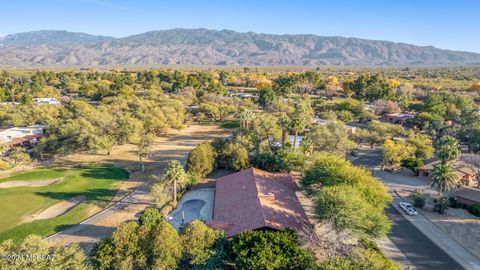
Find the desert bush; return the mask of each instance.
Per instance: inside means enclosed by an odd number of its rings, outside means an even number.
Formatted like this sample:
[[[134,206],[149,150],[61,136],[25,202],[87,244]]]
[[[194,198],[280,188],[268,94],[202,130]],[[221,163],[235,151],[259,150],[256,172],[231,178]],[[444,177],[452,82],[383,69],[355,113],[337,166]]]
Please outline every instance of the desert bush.
[[[444,214],[447,209],[448,209],[449,203],[448,199],[446,197],[442,196],[436,198],[435,197],[433,201],[434,203],[433,211],[437,212],[440,214]]]
[[[469,210],[470,213],[478,217],[480,217],[480,204],[478,204],[470,206],[468,210]]]
[[[409,198],[413,200],[414,206],[417,208],[423,208],[425,205],[425,197],[424,193],[420,190],[416,189],[418,190],[414,190],[409,196]]]

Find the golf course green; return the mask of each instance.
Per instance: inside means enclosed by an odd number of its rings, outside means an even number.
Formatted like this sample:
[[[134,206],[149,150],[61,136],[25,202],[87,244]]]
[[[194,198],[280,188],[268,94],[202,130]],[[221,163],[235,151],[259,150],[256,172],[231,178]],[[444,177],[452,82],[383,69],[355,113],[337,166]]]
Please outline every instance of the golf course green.
[[[119,168],[100,165],[91,165],[83,167],[59,169],[55,168],[45,168],[19,173],[9,177],[0,179],[0,184],[20,183],[36,182],[50,180],[51,184],[43,186],[17,186],[0,188],[0,241],[11,239],[18,241],[30,234],[36,234],[42,236],[47,236],[87,218],[96,209],[106,207],[117,192],[121,181],[128,179],[128,172]],[[80,197],[84,200],[64,213],[55,217],[30,221],[26,218],[67,200]]]

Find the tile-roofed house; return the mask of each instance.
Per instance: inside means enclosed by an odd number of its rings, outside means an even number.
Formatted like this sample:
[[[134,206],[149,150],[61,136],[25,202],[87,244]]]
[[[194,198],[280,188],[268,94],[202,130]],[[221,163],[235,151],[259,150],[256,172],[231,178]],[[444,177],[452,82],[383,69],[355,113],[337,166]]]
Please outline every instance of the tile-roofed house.
[[[464,185],[469,186],[475,185],[475,181],[474,178],[475,172],[470,165],[460,160],[457,160],[451,164],[458,178]],[[429,177],[431,172],[433,171],[435,165],[440,163],[441,161],[437,159],[432,159],[427,161],[425,165],[419,168],[418,173],[419,177]]]
[[[248,230],[267,229],[279,230],[290,229],[294,230],[300,233],[309,234],[311,231],[311,226],[305,213],[295,193],[298,189],[298,187],[289,174],[270,173],[255,168],[251,168],[238,172],[217,179],[213,215],[213,219],[206,222],[212,227],[224,230],[228,238]]]
[[[393,114],[386,114],[383,118],[384,120],[393,124],[395,124],[404,125],[407,120],[412,119],[415,117],[413,114],[405,113],[397,113]]]
[[[463,187],[456,192],[455,195],[456,198],[459,203],[462,204],[469,206],[477,204],[480,204],[480,190],[478,189],[471,188],[467,187]]]

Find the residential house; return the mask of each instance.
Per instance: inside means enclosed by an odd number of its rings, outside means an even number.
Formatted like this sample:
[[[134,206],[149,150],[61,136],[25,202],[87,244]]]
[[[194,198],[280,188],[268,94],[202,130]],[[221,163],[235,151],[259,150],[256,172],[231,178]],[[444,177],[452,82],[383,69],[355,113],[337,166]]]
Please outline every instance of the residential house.
[[[459,180],[463,185],[468,186],[473,186],[477,187],[478,185],[475,179],[475,173],[471,166],[460,160],[455,161],[451,164],[457,175]],[[418,170],[418,175],[425,178],[429,177],[434,168],[435,165],[440,163],[441,161],[437,159],[434,159],[428,162]]]
[[[299,233],[310,235],[312,227],[297,197],[295,192],[299,190],[297,185],[289,174],[271,173],[254,168],[250,168],[216,179],[216,186],[213,213],[213,218],[205,223],[211,227],[223,230],[227,237],[232,237],[243,232],[250,230],[258,230],[262,229],[277,230],[292,229]]]
[[[480,190],[468,187],[464,187],[455,192],[455,197],[458,203],[459,203],[466,206],[470,206],[480,204]]]
[[[37,142],[39,138],[43,137],[45,126],[43,125],[32,125],[34,126],[22,127],[17,127],[5,129],[0,131],[0,145],[5,145],[9,148],[19,146],[23,146],[27,147]]]
[[[383,116],[383,120],[393,124],[405,125],[405,123],[407,120],[412,119],[415,117],[413,114],[403,113],[397,113],[393,114],[387,114]]]
[[[33,101],[39,104],[43,104],[56,105],[60,105],[61,103],[58,99],[54,98],[33,98]]]
[[[326,125],[329,123],[336,122],[333,120],[324,119],[317,117],[316,116],[313,120],[312,124],[315,125]],[[355,134],[357,130],[357,127],[355,126],[346,124],[345,127],[348,133],[351,135]]]

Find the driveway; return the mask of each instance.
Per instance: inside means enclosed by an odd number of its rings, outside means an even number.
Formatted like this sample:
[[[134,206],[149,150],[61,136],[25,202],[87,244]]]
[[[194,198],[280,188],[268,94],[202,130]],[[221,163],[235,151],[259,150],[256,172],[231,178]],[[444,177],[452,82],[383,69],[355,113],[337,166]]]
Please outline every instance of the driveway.
[[[139,172],[138,160],[135,155],[135,148],[130,145],[118,146],[110,156],[88,155],[78,155],[64,160],[65,163],[88,162],[95,162],[107,163],[126,168],[130,171],[130,181],[138,184],[134,188],[130,188],[128,192],[124,192],[117,202],[94,216],[80,223],[63,230],[58,233],[46,238],[49,241],[63,244],[78,243],[84,250],[88,254],[95,243],[112,233],[118,226],[127,221],[136,220],[139,213],[149,206],[153,205],[153,200],[149,197],[150,184],[147,176],[153,174],[160,174],[171,159],[184,161],[188,156],[189,151],[201,142],[227,136],[230,133],[213,125],[192,125],[180,131],[173,131],[170,135],[158,138],[153,145],[153,150],[148,160],[146,160],[146,173]]]

